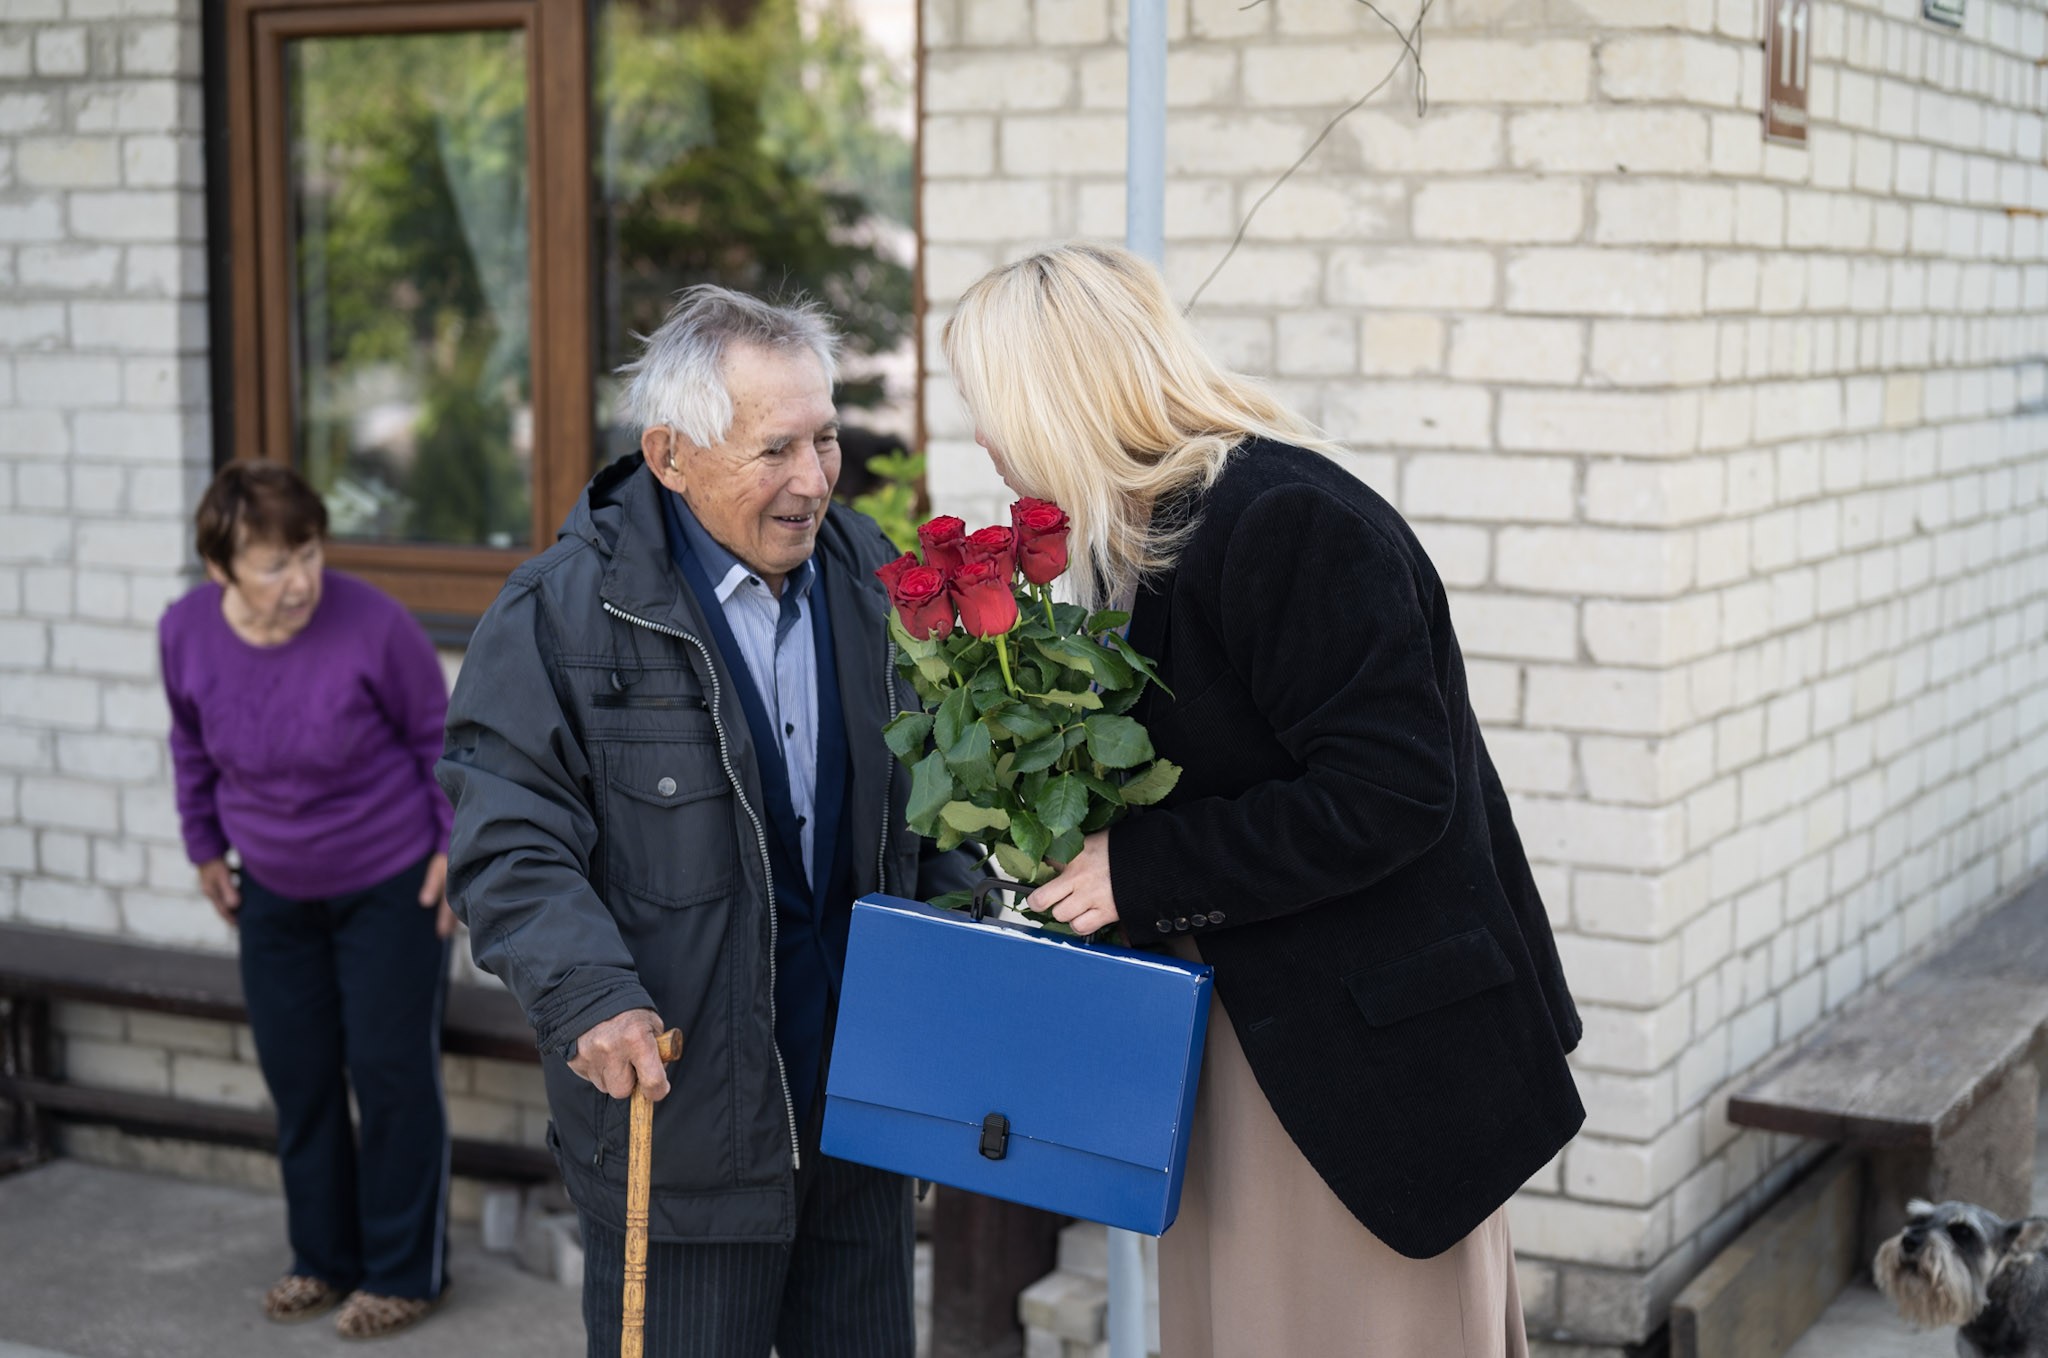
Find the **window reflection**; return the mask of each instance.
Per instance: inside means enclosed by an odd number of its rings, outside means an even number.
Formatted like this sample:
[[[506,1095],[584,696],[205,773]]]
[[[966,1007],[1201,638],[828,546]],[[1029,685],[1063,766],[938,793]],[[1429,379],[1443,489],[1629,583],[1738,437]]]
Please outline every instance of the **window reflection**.
[[[709,281],[779,299],[802,293],[825,303],[848,340],[838,399],[848,421],[908,431],[914,395],[911,198],[915,0],[723,0],[718,4],[651,0],[593,0],[597,458],[604,462],[637,446],[637,430],[613,428],[618,368],[661,319],[678,288]]]
[[[294,408],[298,463],[327,499],[336,538],[512,547],[531,539],[532,414],[526,49],[522,30],[298,39],[286,44],[293,263]]]

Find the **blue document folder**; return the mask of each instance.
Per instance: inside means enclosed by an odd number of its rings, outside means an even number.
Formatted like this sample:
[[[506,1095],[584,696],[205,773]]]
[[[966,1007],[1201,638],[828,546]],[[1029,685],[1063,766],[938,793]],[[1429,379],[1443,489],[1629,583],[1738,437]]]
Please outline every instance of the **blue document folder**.
[[[875,894],[855,903],[827,1090],[822,1145],[829,1155],[1044,1209],[1158,1236],[1177,1215],[1211,995],[1211,968],[1152,953],[1082,941]]]

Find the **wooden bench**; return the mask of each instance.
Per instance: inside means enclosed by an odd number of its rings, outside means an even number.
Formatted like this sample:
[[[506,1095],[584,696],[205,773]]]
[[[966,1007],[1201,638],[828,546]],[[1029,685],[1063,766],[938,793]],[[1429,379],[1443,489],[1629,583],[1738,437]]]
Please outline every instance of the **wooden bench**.
[[[0,1101],[13,1106],[13,1141],[0,1155],[13,1164],[33,1163],[51,1153],[53,1118],[114,1125],[136,1132],[267,1148],[275,1146],[275,1119],[268,1111],[224,1107],[143,1092],[86,1087],[67,1082],[57,1070],[50,1006],[60,999],[232,1022],[246,1021],[238,963],[232,956],[144,945],[73,932],[0,924]],[[528,1062],[539,1060],[531,1030],[517,1004],[502,990],[453,985],[445,1007],[443,1049],[450,1054]],[[553,1157],[543,1148],[456,1138],[451,1149],[455,1172],[489,1179],[530,1181],[554,1177]]]
[[[1673,1315],[1673,1356],[1769,1358],[1791,1344],[1855,1271],[1868,1268],[1879,1244],[1901,1228],[1910,1198],[1971,1200],[2009,1218],[2031,1211],[2039,1081],[2035,1060],[2048,1020],[2048,879],[2043,877],[1898,980],[1824,1023],[1795,1049],[1769,1064],[1728,1102],[1728,1118],[1737,1125],[1833,1142],[1844,1149],[1811,1175],[1810,1182],[1756,1222],[1678,1298]],[[1821,1274],[1785,1268],[1784,1260],[1830,1261]],[[1740,1344],[1717,1344],[1711,1336],[1739,1332]]]

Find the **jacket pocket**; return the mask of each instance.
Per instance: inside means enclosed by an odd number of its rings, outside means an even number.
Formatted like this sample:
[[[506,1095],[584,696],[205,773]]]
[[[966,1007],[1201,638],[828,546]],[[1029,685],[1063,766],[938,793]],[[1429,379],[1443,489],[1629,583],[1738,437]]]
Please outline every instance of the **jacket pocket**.
[[[1514,970],[1510,960],[1486,928],[1478,928],[1450,937],[1399,958],[1346,975],[1342,979],[1369,1025],[1382,1028],[1513,982]]]
[[[660,906],[678,908],[726,898],[734,890],[737,876],[733,797],[713,747],[696,744],[624,742],[602,747],[604,787],[602,833],[607,879],[613,888]]]

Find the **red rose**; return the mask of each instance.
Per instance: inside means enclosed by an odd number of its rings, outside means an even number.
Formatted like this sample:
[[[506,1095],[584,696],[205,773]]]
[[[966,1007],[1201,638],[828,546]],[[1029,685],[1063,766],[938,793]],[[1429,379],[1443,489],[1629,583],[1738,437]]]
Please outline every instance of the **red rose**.
[[[938,516],[918,527],[918,536],[924,552],[924,563],[950,573],[964,563],[961,551],[965,536],[965,522],[954,516]]]
[[[917,640],[946,639],[953,629],[955,619],[944,572],[935,567],[920,564],[913,555],[906,555],[878,569],[875,574],[882,579],[908,633]]]
[[[1052,502],[1027,497],[1017,500],[1010,509],[1017,543],[1018,564],[1026,580],[1037,585],[1048,585],[1067,569],[1070,522],[1067,513]]]
[[[891,595],[893,599],[897,582],[905,571],[922,564],[916,554],[906,552],[896,559],[877,569],[874,573]]]
[[[1016,542],[1013,530],[997,526],[982,529],[968,536],[962,545],[962,555],[965,563],[988,562],[995,566],[1002,580],[1007,584],[1014,576],[1016,564]]]
[[[992,560],[971,561],[952,575],[948,584],[953,604],[957,606],[963,628],[974,637],[1001,636],[1011,630],[1018,620],[1018,607],[1009,576]]]

